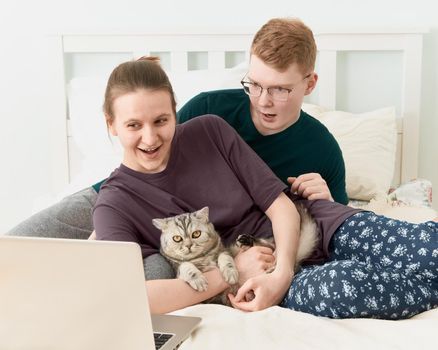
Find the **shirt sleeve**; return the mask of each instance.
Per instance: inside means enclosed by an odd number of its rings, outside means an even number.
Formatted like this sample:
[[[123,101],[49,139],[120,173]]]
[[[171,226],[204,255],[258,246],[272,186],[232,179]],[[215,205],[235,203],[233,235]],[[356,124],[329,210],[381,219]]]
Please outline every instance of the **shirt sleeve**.
[[[96,239],[110,241],[121,241],[134,242],[140,245],[143,257],[144,258],[152,254],[160,252],[159,250],[144,242],[139,237],[134,224],[117,210],[109,205],[99,204],[93,208],[93,223],[96,234]]]
[[[333,136],[332,151],[330,157],[328,157],[325,166],[326,172],[322,175],[328,186],[330,190],[332,196],[335,201],[342,204],[347,205],[349,200],[346,190],[346,176],[345,165],[343,157],[342,152],[337,142]]]
[[[220,138],[217,142],[221,142],[227,153],[226,157],[230,163],[230,165],[242,185],[253,199],[255,204],[263,211],[266,211],[276,198],[287,189],[287,186],[277,178],[277,177],[272,171],[264,162],[245,142],[232,127],[219,117],[215,116],[213,120],[216,125],[215,131],[220,133]]]
[[[128,220],[117,210],[108,205],[100,204],[93,209],[93,223],[96,234],[96,238],[100,240],[121,241],[133,241],[138,243],[136,237],[132,223]]]

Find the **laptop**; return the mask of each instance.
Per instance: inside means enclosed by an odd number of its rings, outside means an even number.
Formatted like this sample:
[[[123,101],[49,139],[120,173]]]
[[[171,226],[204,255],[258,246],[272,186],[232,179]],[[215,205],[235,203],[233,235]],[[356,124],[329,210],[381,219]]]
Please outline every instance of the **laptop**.
[[[201,318],[166,315],[151,315],[147,298],[142,259],[140,248],[136,243],[43,238],[0,236],[0,349],[89,350],[111,349],[152,350],[162,344],[160,349],[164,350],[175,349],[185,340],[200,322]],[[154,341],[154,332],[165,334],[161,341]]]

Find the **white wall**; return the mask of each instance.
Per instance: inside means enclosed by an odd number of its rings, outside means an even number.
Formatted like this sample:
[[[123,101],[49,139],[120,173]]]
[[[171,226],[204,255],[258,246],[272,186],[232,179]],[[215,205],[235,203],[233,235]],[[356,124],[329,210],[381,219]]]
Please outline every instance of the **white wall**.
[[[45,89],[45,77],[51,69],[46,64],[44,34],[49,33],[88,31],[130,31],[153,26],[220,26],[224,25],[249,27],[258,27],[271,17],[284,16],[300,16],[311,28],[356,26],[363,27],[429,27],[431,32],[424,37],[424,75],[422,106],[419,176],[432,180],[438,193],[438,83],[438,22],[432,0],[418,0],[414,2],[405,0],[331,1],[320,0],[308,1],[275,0],[267,1],[242,1],[226,0],[210,2],[189,0],[162,0],[158,2],[141,0],[109,0],[103,1],[81,0],[35,1],[29,0],[0,5],[0,159],[2,166],[0,173],[0,232],[5,231],[30,214],[36,198],[49,194],[53,191],[49,175],[50,157],[50,126],[43,113],[50,103],[50,97]],[[435,196],[435,208],[438,202],[438,196]]]

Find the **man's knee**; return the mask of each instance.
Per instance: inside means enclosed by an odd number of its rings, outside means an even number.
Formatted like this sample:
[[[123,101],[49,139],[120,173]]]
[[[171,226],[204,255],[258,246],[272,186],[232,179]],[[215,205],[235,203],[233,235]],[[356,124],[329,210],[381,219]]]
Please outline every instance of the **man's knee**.
[[[145,276],[146,280],[167,279],[171,279],[176,277],[175,271],[170,264],[162,255],[157,253],[150,256],[144,259],[144,268]]]
[[[87,239],[93,230],[92,217],[92,209],[97,198],[97,193],[90,187],[69,196],[57,203],[33,215],[13,228],[7,233],[8,235],[42,237],[70,238],[75,239]]]

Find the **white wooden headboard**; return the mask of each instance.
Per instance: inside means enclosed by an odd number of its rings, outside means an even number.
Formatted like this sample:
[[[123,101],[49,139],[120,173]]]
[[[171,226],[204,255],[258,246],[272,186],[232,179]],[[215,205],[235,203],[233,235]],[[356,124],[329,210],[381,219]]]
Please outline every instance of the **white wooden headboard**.
[[[354,103],[346,102],[345,95],[352,95],[365,86],[365,92],[361,92],[362,96],[356,96],[356,101],[365,100],[374,93],[377,97],[368,104],[369,109],[393,105],[397,106],[398,128],[398,145],[394,185],[417,177],[418,165],[420,104],[421,84],[422,40],[425,29],[406,30],[368,30],[340,31],[315,31],[318,50],[317,71],[319,75],[318,87],[310,102],[332,109],[354,108]],[[166,69],[174,71],[184,71],[196,69],[213,69],[228,68],[244,60],[248,60],[248,52],[253,35],[257,29],[246,30],[216,29],[178,29],[163,31],[155,30],[142,33],[120,34],[109,33],[97,34],[73,34],[53,35],[49,37],[52,73],[49,78],[53,103],[50,107],[50,115],[52,128],[52,175],[53,193],[60,192],[71,180],[71,166],[73,149],[69,145],[67,95],[66,86],[71,79],[79,75],[92,75],[96,72],[109,72],[115,66],[114,59],[119,62],[151,53],[160,55]],[[394,86],[383,98],[379,89],[387,84],[385,72],[392,78]],[[371,61],[371,66],[365,76],[361,68],[357,70],[357,61],[361,65]],[[379,68],[373,61],[386,63],[386,68]],[[363,112],[366,105],[362,104],[355,112]],[[356,67],[348,62],[348,55],[352,55],[349,60],[356,61]],[[362,58],[357,58],[354,53],[363,53]],[[107,55],[112,55],[112,59],[106,59]],[[379,52],[384,56],[374,56]]]

